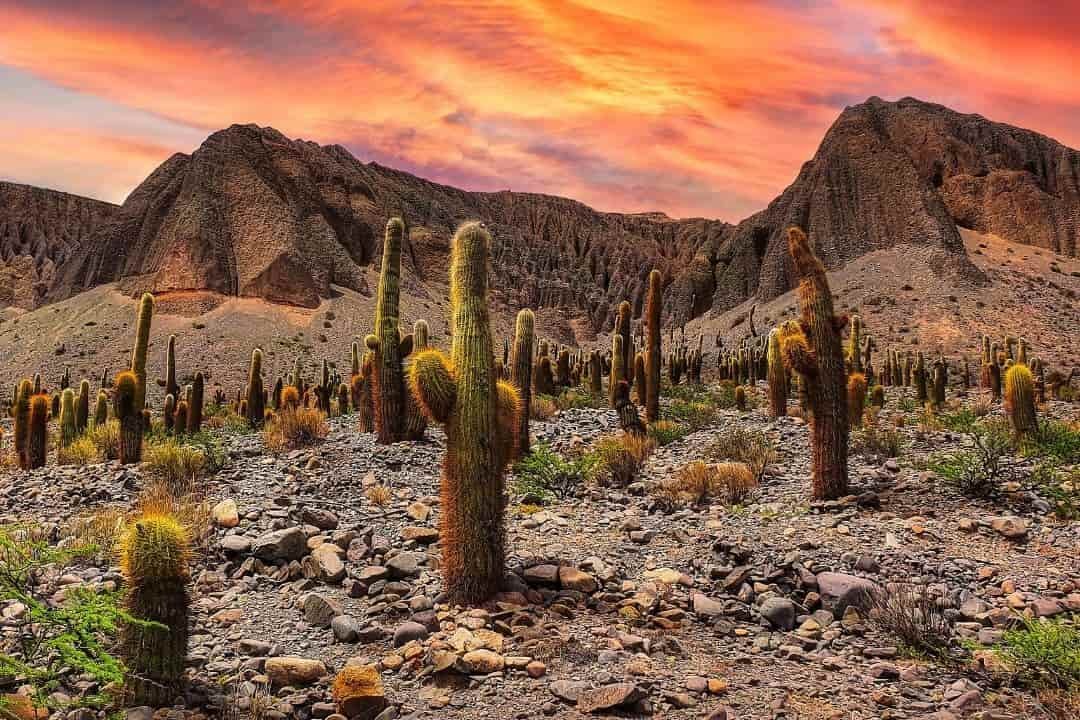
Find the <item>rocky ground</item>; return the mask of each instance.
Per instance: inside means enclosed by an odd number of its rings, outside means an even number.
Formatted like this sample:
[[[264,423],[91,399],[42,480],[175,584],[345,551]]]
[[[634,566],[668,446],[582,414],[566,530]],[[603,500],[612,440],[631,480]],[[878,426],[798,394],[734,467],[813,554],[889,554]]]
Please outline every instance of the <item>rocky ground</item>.
[[[1051,617],[1080,612],[1080,523],[1059,521],[1023,478],[995,500],[961,499],[924,467],[928,456],[962,447],[962,434],[905,424],[901,457],[881,462],[852,455],[852,497],[836,503],[810,504],[806,426],[794,416],[770,421],[761,410],[724,410],[716,423],[656,451],[637,482],[623,489],[582,486],[538,509],[511,498],[507,518],[510,569],[505,592],[485,608],[463,609],[442,605],[438,560],[438,482],[444,435],[430,429],[428,441],[381,447],[355,430],[354,417],[333,418],[329,438],[315,449],[271,456],[257,434],[229,434],[227,466],[205,482],[215,526],[198,560],[192,588],[194,620],[190,652],[191,688],[183,703],[208,717],[323,718],[334,715],[328,680],[347,663],[376,663],[390,704],[379,718],[518,718],[603,716],[685,718],[1049,718],[1033,695],[1003,686],[994,673],[945,666],[911,654],[857,609],[861,589],[914,582],[944,599],[956,634],[977,648],[993,646],[1018,613]],[[667,510],[646,489],[701,453],[718,431],[735,425],[764,430],[778,451],[757,493],[743,505]],[[138,468],[107,464],[6,474],[0,501],[4,518],[62,523],[73,516],[108,506],[128,506],[146,481]],[[567,452],[617,428],[615,414],[606,410],[576,409],[534,425],[535,438]],[[107,560],[64,577],[62,585],[116,583],[120,576]],[[373,484],[389,487],[393,499],[381,506],[369,501]],[[1047,413],[1075,418],[1076,406],[1052,402]],[[887,407],[894,410],[906,390],[890,388]],[[10,625],[20,608],[6,604],[2,624]]]

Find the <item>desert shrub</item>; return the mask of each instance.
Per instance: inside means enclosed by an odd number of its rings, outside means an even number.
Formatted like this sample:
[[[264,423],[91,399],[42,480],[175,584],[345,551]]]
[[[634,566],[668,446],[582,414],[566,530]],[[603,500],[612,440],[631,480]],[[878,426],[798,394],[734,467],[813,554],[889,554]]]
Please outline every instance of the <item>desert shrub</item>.
[[[970,408],[962,408],[956,411],[947,413],[942,413],[937,416],[938,423],[945,428],[956,432],[967,433],[972,432],[979,421],[979,417]]]
[[[900,397],[897,401],[897,408],[904,413],[910,413],[919,408],[914,398],[906,394]]]
[[[862,428],[854,431],[851,438],[851,453],[858,456],[881,462],[887,459],[900,457],[903,447],[903,436],[898,430],[880,426],[876,423],[867,422]]]
[[[115,558],[117,543],[126,526],[127,509],[114,506],[106,506],[72,518],[64,529],[63,536],[76,546],[84,549],[84,557],[98,563],[110,561]]]
[[[119,459],[119,442],[120,434],[119,421],[113,418],[101,425],[96,425],[89,432],[88,436],[96,448],[99,457],[108,460]]]
[[[981,418],[986,417],[992,412],[993,404],[989,397],[978,397],[972,403],[970,409],[975,416]]]
[[[365,492],[365,496],[370,503],[378,507],[383,507],[389,504],[392,499],[392,491],[388,486],[380,484],[369,486]]]
[[[1011,476],[1011,468],[1007,461],[1011,448],[1009,431],[1000,423],[978,424],[968,436],[972,439],[972,448],[954,453],[935,456],[930,461],[929,468],[960,493],[968,497],[976,498],[987,497],[996,493],[1000,484]]]
[[[277,453],[313,446],[325,439],[330,431],[325,414],[315,408],[297,407],[288,407],[275,414],[263,431],[264,442],[270,451]]]
[[[659,420],[648,425],[647,432],[649,437],[659,446],[665,446],[683,438],[689,434],[689,429],[685,426],[679,423],[669,420]]]
[[[177,439],[184,444],[200,450],[204,457],[205,465],[204,469],[206,475],[213,475],[223,469],[228,459],[228,454],[223,441],[221,437],[205,430],[199,432],[185,435]]]
[[[760,482],[768,465],[776,460],[776,453],[774,444],[767,434],[762,431],[735,426],[731,426],[719,432],[706,448],[704,453],[705,457],[715,460],[730,460],[744,464],[750,469],[756,484]]]
[[[513,480],[511,486],[515,494],[526,496],[544,502],[555,496],[566,497],[577,487],[591,479],[598,457],[590,453],[571,459],[565,459],[545,443],[533,447],[530,453],[522,457],[513,468]]]
[[[143,453],[143,470],[151,478],[161,482],[171,491],[174,496],[179,497],[192,491],[197,481],[203,477],[206,469],[206,458],[201,449],[169,439],[148,442]]]
[[[936,432],[945,429],[940,416],[929,402],[919,411],[917,418],[917,426],[920,431],[925,433],[930,432]]]
[[[1037,432],[1033,433],[1024,443],[1021,449],[1027,455],[1032,455],[1050,458],[1065,464],[1073,464],[1080,463],[1080,424],[1049,420],[1042,423]]]
[[[555,405],[558,410],[578,409],[589,408],[594,409],[607,407],[607,400],[605,396],[601,395],[594,395],[581,388],[568,388],[558,395],[554,400]]]
[[[98,448],[93,439],[83,435],[66,446],[57,446],[57,464],[62,465],[68,465],[83,466],[100,462],[101,458]]]
[[[551,396],[543,395],[535,395],[531,398],[530,407],[530,419],[536,421],[547,421],[557,414],[559,409],[555,401]]]
[[[717,500],[726,505],[741,504],[757,486],[757,480],[748,466],[740,462],[729,462],[714,464],[709,464],[702,461],[694,461],[682,467],[673,478],[662,481],[652,488],[653,495],[670,507],[686,505],[702,505],[712,500]]]
[[[641,467],[657,445],[652,438],[623,433],[619,435],[601,437],[593,448],[582,461],[589,463],[593,477],[598,482],[624,488],[636,480]]]
[[[704,402],[706,401],[715,402],[714,391],[702,384],[697,384],[685,383],[673,386],[665,382],[662,386],[662,390],[664,395],[676,401],[691,402]]]
[[[1037,687],[1049,687],[1080,690],[1080,630],[1068,619],[1025,619],[1021,626],[1004,634],[1003,641],[998,651],[1001,658],[1021,683]]]
[[[1031,473],[1031,483],[1039,494],[1050,502],[1054,512],[1060,519],[1068,521],[1080,520],[1080,468],[1066,468],[1052,458],[1039,460]]]
[[[211,505],[202,490],[193,486],[190,491],[177,495],[177,488],[163,478],[157,478],[144,488],[136,500],[134,509],[129,518],[136,519],[150,515],[166,515],[173,518],[183,526],[190,540],[192,551],[205,552],[209,550],[214,535]]]
[[[905,584],[889,586],[870,597],[870,620],[885,632],[895,636],[909,652],[941,660],[950,659],[954,654],[955,648],[952,638],[952,624],[939,599],[932,595],[926,586]]]
[[[702,400],[685,400],[677,399],[672,401],[665,412],[671,418],[686,426],[691,431],[695,431],[708,426],[715,422],[718,416],[717,406],[711,402]]]

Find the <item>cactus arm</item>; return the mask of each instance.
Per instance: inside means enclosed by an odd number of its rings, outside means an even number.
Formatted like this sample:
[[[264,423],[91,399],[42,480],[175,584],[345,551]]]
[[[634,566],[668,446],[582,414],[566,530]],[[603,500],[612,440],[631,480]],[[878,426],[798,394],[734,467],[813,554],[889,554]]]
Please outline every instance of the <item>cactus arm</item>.
[[[429,349],[417,354],[413,360],[409,374],[409,380],[413,397],[418,403],[421,410],[429,420],[442,424],[447,423],[453,414],[457,397],[457,383],[449,358],[441,350]]]
[[[399,354],[401,358],[408,357],[413,352],[414,344],[414,337],[411,333],[404,336],[399,343]]]

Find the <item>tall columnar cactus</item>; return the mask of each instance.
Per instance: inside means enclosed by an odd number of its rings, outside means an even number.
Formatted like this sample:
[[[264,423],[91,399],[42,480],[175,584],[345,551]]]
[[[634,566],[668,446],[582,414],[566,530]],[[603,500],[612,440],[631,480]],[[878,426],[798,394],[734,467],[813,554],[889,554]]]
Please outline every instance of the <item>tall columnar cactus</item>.
[[[33,392],[33,386],[31,381],[24,379],[19,384],[16,390],[13,410],[14,422],[13,439],[19,467],[24,470],[30,469],[28,450],[28,442],[30,431],[30,405]]]
[[[180,396],[178,394],[179,388],[176,377],[176,366],[175,353],[176,335],[170,335],[167,345],[166,354],[166,378],[165,391],[167,395],[171,394],[176,398]]]
[[[76,399],[76,410],[75,414],[76,432],[81,433],[85,432],[88,426],[89,414],[89,403],[90,385],[89,381],[84,379],[80,383],[78,395]]]
[[[863,373],[864,369],[861,354],[862,350],[861,345],[861,319],[859,315],[853,315],[851,318],[851,324],[849,342],[847,354],[848,366],[852,373]]]
[[[394,217],[386,225],[377,300],[374,334],[366,337],[366,345],[374,354],[373,393],[375,413],[375,431],[379,444],[390,444],[404,439],[406,414],[405,409],[405,385],[402,362],[411,347],[411,337],[403,340],[399,331],[399,305],[401,252],[405,228],[403,219]]]
[[[187,400],[181,400],[175,404],[175,408],[173,420],[173,424],[174,430],[177,435],[181,435],[186,434],[189,420],[189,406]]]
[[[372,376],[375,372],[373,352],[368,351],[363,354],[358,392],[358,428],[360,432],[374,433],[374,407],[372,391]]]
[[[510,380],[517,389],[521,405],[518,429],[518,453],[522,455],[530,453],[530,438],[529,425],[532,395],[532,374],[535,321],[535,315],[531,309],[522,309],[516,316],[513,349],[510,360]]]
[[[800,374],[800,384],[805,386],[806,397],[812,413],[810,420],[813,497],[818,500],[834,500],[846,495],[848,488],[848,449],[849,429],[844,360],[841,335],[845,320],[834,313],[831,292],[824,267],[814,253],[807,237],[801,229],[794,227],[788,230],[788,248],[799,278],[798,297],[801,317],[799,321],[789,321],[781,327],[780,337],[781,351],[787,365]]]
[[[265,395],[262,378],[262,351],[256,347],[252,353],[249,368],[248,382],[246,388],[246,404],[247,418],[251,427],[257,428],[262,426],[265,416]]]
[[[188,430],[191,434],[201,432],[203,419],[205,392],[205,382],[203,373],[200,371],[196,373],[191,386],[190,398],[188,412]]]
[[[35,469],[45,466],[48,446],[49,397],[43,393],[32,396],[29,400],[29,411],[28,434],[26,442],[27,469]]]
[[[788,395],[787,374],[783,361],[781,351],[779,330],[774,328],[768,335],[767,358],[768,367],[767,376],[770,416],[775,418],[786,416]]]
[[[351,376],[357,376],[360,372],[360,355],[359,344],[354,341],[351,345]]]
[[[848,376],[847,385],[847,398],[849,421],[851,427],[857,427],[861,426],[865,404],[867,384],[864,374],[855,372]]]
[[[94,420],[94,428],[105,425],[108,421],[108,395],[106,391],[102,389],[98,393],[95,407]]]
[[[932,389],[933,393],[932,397],[932,401],[935,407],[939,408],[944,405],[946,397],[946,391],[948,383],[948,365],[942,356],[934,363],[933,368]]]
[[[516,447],[519,429],[520,398],[514,386],[496,379],[487,297],[490,236],[481,223],[468,223],[457,230],[452,243],[450,278],[452,341],[450,357],[434,349],[418,354],[409,373],[413,393],[430,420],[444,424],[448,441],[440,487],[444,585],[450,602],[469,604],[482,602],[500,589],[504,574],[505,555],[504,506],[504,470]]]
[[[119,374],[115,380],[114,397],[114,414],[120,425],[119,448],[119,459],[122,464],[138,463],[141,459],[143,435],[141,427],[141,412],[136,403],[138,379],[134,372],[126,371]]]
[[[146,368],[147,352],[154,308],[154,297],[149,293],[145,293],[141,298],[138,307],[136,329],[136,339],[132,354],[131,370],[135,375],[137,381],[135,395],[133,399],[137,413],[141,417],[141,410],[145,406],[146,388]]]
[[[189,635],[188,625],[190,605],[187,590],[190,540],[188,533],[178,520],[167,514],[145,514],[131,525],[120,540],[120,568],[126,584],[125,609],[132,616],[155,624],[127,623],[122,628],[120,639],[120,654],[127,670],[124,686],[128,706],[170,706],[178,693],[183,678]]]
[[[555,391],[554,384],[554,376],[551,364],[550,357],[544,355],[539,358],[534,368],[532,383],[534,392],[541,395],[554,395]]]
[[[662,277],[659,271],[654,268],[649,275],[645,314],[647,341],[645,350],[646,390],[646,419],[649,424],[660,419],[659,402],[662,357],[661,352],[661,341]]]
[[[59,442],[60,447],[66,447],[75,441],[77,435],[75,415],[75,393],[69,386],[63,390],[61,394],[61,409],[59,419],[59,429],[60,431]]]
[[[634,381],[633,388],[637,405],[641,407],[645,407],[647,390],[645,356],[640,352],[634,354]]]
[[[412,397],[410,392],[406,392],[404,396],[404,403],[406,408],[407,416],[405,431],[405,438],[411,440],[419,440],[424,437],[427,426],[427,420],[423,412]],[[412,352],[415,353],[428,348],[429,328],[427,322],[423,320],[418,320],[414,323],[412,339]]]
[[[928,390],[928,374],[923,353],[918,351],[912,372],[916,393],[916,399],[920,405],[924,405],[929,399]]]
[[[622,366],[624,370],[624,379],[632,389],[634,380],[632,370],[633,357],[634,353],[631,331],[632,321],[631,317],[632,309],[630,303],[625,300],[618,305],[617,318],[614,332],[623,338],[623,351]]]
[[[1008,368],[1005,374],[1004,387],[1004,409],[1014,433],[1019,436],[1025,436],[1037,431],[1038,427],[1035,399],[1035,386],[1034,377],[1027,365],[1019,363],[1013,363]]]
[[[609,400],[611,408],[615,408],[618,400],[618,387],[620,382],[626,382],[627,373],[627,369],[624,364],[625,358],[625,354],[623,344],[623,336],[617,333],[612,336],[612,359],[611,370],[609,378]]]
[[[588,369],[590,393],[594,395],[601,395],[603,391],[603,362],[599,350],[593,350],[589,356],[589,365]]]

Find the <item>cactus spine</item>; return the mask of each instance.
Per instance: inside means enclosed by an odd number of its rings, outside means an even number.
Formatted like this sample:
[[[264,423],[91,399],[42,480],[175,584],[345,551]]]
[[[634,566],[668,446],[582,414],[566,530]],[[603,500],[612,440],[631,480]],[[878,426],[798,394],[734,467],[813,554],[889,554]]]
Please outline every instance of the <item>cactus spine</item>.
[[[848,377],[847,386],[847,402],[848,406],[849,420],[851,427],[857,427],[861,426],[865,404],[867,387],[865,375],[861,373],[853,373]]]
[[[636,404],[641,407],[645,407],[646,403],[647,384],[646,379],[646,366],[644,354],[639,352],[634,354],[634,383],[633,387],[635,395]]]
[[[634,351],[631,333],[631,304],[625,300],[619,303],[615,330],[622,338],[623,355],[622,364],[624,371],[622,379],[627,382],[632,388],[634,380],[632,369]]]
[[[175,430],[176,400],[174,394],[167,394],[164,401],[163,412],[163,420],[164,428],[167,433],[171,433]]]
[[[853,315],[851,319],[851,328],[847,355],[849,368],[852,373],[863,373],[864,370],[861,355],[861,319],[859,315]]]
[[[514,386],[496,379],[487,297],[490,236],[481,223],[467,223],[457,230],[452,243],[450,275],[452,338],[450,357],[434,349],[419,354],[411,367],[411,390],[430,420],[444,424],[448,441],[440,486],[444,584],[450,602],[468,604],[483,602],[502,587],[505,560],[504,499],[504,469],[514,450],[519,430],[520,399]]]
[[[196,373],[191,386],[190,398],[188,410],[188,431],[191,433],[197,433],[201,431],[202,426],[204,406],[205,384],[203,373],[200,371]]]
[[[370,351],[364,352],[358,383],[354,383],[354,387],[357,387],[358,407],[358,427],[360,432],[374,432],[374,411],[372,391],[372,376],[375,372],[374,365],[374,354]]]
[[[518,452],[521,456],[530,452],[530,441],[529,422],[531,415],[533,354],[535,323],[535,315],[531,309],[523,309],[516,315],[513,349],[510,361],[510,380],[518,390],[521,406],[518,428]]]
[[[774,328],[768,335],[767,356],[767,378],[770,412],[770,416],[775,418],[786,416],[788,394],[786,370],[784,366],[780,346],[780,337],[779,330]]]
[[[647,338],[645,359],[646,401],[646,421],[651,424],[660,418],[659,399],[661,376],[661,339],[662,277],[659,271],[654,268],[649,275],[645,314]]]
[[[177,385],[176,374],[175,347],[176,339],[176,335],[170,335],[167,346],[166,355],[166,382],[165,389],[166,395],[172,394],[175,398],[179,397],[179,386]]]
[[[76,401],[76,409],[75,416],[76,432],[81,434],[86,431],[88,425],[89,413],[89,403],[90,385],[89,381],[84,379],[80,382],[79,391]]]
[[[814,253],[807,237],[801,229],[793,227],[788,230],[788,247],[799,277],[798,298],[801,317],[799,321],[789,321],[781,327],[780,344],[787,365],[800,374],[800,387],[805,386],[806,397],[812,413],[810,420],[813,497],[817,500],[833,500],[845,496],[848,490],[848,449],[849,429],[844,360],[840,333],[845,321],[834,313],[831,294],[824,267]]]
[[[1014,433],[1022,437],[1034,432],[1038,429],[1035,401],[1034,376],[1026,365],[1019,363],[1014,363],[1006,370],[1004,382],[1004,408]]]
[[[126,371],[119,374],[115,380],[114,401],[114,414],[120,424],[119,451],[119,459],[122,464],[129,464],[141,461],[142,443],[141,413],[136,404],[138,379],[134,372]]]
[[[108,395],[106,391],[102,389],[99,390],[95,407],[94,420],[94,427],[102,426],[108,422]]]
[[[402,356],[407,355],[399,331],[399,293],[401,250],[405,229],[404,220],[396,217],[389,220],[385,231],[380,278],[378,288],[374,334],[366,337],[366,345],[374,354],[373,392],[375,433],[380,444],[394,443],[404,438],[405,420],[405,389],[402,365]]]
[[[412,440],[419,440],[423,438],[427,427],[427,421],[422,411],[407,391],[404,395],[404,402],[407,409],[407,420],[405,432],[405,438]],[[429,328],[427,322],[421,319],[416,321],[413,328],[412,343],[413,353],[423,350],[428,348]]]
[[[164,627],[129,624],[123,626],[120,639],[120,653],[127,669],[124,685],[129,705],[169,706],[174,701],[183,677],[188,641],[189,598],[187,594],[189,546],[188,533],[175,518],[163,514],[147,514],[132,524],[120,541],[120,568],[126,582],[125,608],[133,617],[153,622]]]

